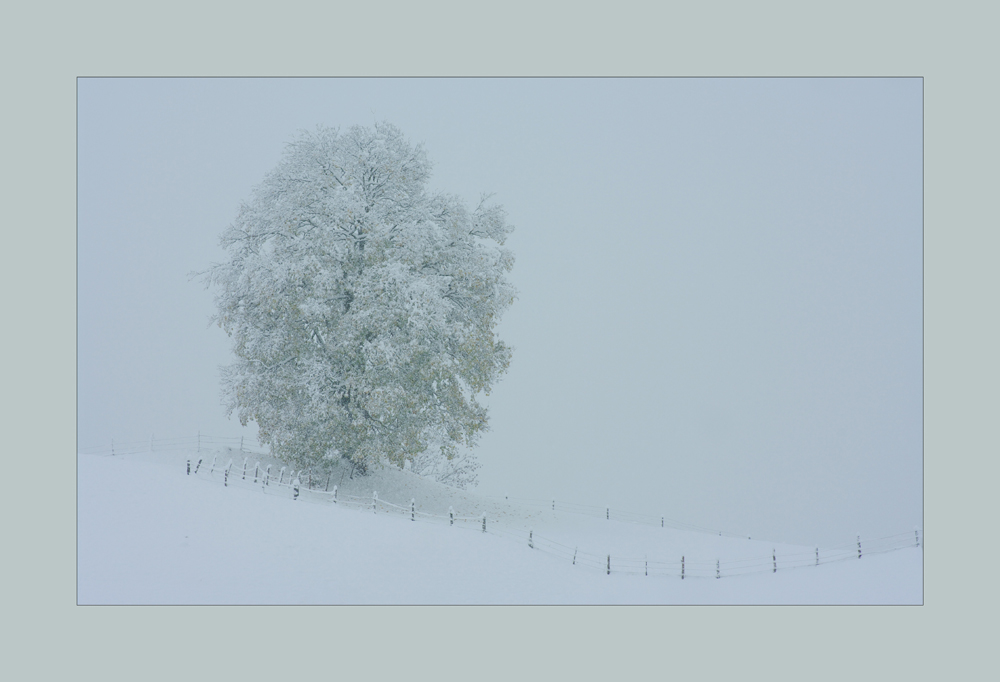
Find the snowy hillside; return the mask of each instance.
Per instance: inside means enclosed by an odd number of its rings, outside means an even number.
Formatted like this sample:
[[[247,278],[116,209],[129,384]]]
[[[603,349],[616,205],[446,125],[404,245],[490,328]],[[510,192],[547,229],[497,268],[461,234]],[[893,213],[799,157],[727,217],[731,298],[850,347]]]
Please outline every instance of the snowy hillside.
[[[493,499],[445,486],[389,466],[353,480],[348,469],[318,482],[299,475],[297,500],[291,473],[261,453],[243,453],[238,448],[180,446],[171,451],[78,455],[78,602],[84,604],[922,604],[922,551],[912,534],[862,541],[862,559],[855,545],[817,549],[673,528],[670,523],[600,508],[549,501]]]

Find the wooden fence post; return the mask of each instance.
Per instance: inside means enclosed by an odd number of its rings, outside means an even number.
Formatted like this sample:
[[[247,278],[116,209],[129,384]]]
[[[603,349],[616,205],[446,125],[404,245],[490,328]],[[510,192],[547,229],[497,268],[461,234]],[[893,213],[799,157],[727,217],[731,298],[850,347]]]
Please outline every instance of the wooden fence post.
[[[552,503],[552,509],[554,512],[555,508],[555,501],[553,498]]]
[[[819,554],[818,545],[815,549],[815,565],[818,566],[819,564]]]
[[[681,579],[683,580],[685,576],[685,558],[682,554],[681,569]]]
[[[574,550],[573,561],[573,565],[575,565],[577,554],[578,548],[575,547]]]
[[[717,573],[716,577],[718,580],[721,576],[720,566],[720,562],[717,558]]]
[[[334,484],[333,493],[333,500],[336,505],[337,503],[337,496],[338,486]]]
[[[188,458],[187,461],[187,475],[190,475],[191,471],[190,463],[191,464],[190,458]]]
[[[610,506],[606,507],[606,519],[609,520],[610,520],[610,509],[609,507]]]
[[[608,554],[607,557],[607,575],[610,575],[610,554]]]
[[[214,471],[216,463],[217,457],[217,455],[213,455],[213,461],[211,465],[210,472],[210,473],[214,475]]]
[[[265,476],[265,485],[269,486],[271,465],[269,464],[266,469]]]
[[[254,483],[256,483],[258,479],[258,476],[260,465],[259,461],[255,464],[254,477]]]
[[[857,538],[858,558],[860,559],[862,556],[862,550],[860,538],[860,535],[858,535]]]
[[[920,547],[920,542],[918,529],[915,529],[915,537],[916,547]]]
[[[775,549],[772,549],[773,572],[774,573],[776,573],[776,553]]]
[[[486,534],[486,513],[484,512],[482,516],[482,532]]]
[[[415,498],[411,498],[411,521],[415,521]]]
[[[378,500],[377,491],[373,491],[373,513],[377,513],[377,502]]]
[[[248,458],[244,458],[243,468],[242,479],[245,480],[246,478],[246,471]]]
[[[450,521],[449,525],[453,527],[454,521],[454,511],[452,506],[449,506],[449,521]]]
[[[283,473],[286,467],[282,466],[279,472],[279,482],[278,480],[279,486],[282,482],[283,478]]]
[[[533,549],[533,530],[529,530],[529,542],[528,544],[529,548]]]
[[[293,500],[297,500],[299,496],[300,492],[300,481],[297,476],[292,483],[293,487]]]
[[[195,470],[195,474],[197,474],[200,468],[200,466],[203,460],[201,459],[203,458],[199,458],[198,462],[197,462]]]
[[[664,527],[664,518],[665,517],[661,516],[661,528]]]

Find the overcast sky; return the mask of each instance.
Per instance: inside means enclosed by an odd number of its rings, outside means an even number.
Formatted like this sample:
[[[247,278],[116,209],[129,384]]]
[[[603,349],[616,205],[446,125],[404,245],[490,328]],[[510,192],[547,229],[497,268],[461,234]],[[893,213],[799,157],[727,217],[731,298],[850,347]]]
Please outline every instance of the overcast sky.
[[[432,187],[473,201],[492,191],[516,228],[508,243],[518,259],[511,277],[520,294],[498,331],[515,349],[511,368],[490,397],[491,429],[480,441],[480,492],[604,504],[777,540],[824,544],[912,530],[922,515],[922,82],[918,79],[381,79],[80,79],[79,84],[78,360],[79,446],[159,436],[254,434],[226,416],[220,397],[218,367],[231,359],[227,336],[209,323],[214,295],[188,275],[224,258],[217,238],[299,129],[390,121],[425,148],[434,166]]]

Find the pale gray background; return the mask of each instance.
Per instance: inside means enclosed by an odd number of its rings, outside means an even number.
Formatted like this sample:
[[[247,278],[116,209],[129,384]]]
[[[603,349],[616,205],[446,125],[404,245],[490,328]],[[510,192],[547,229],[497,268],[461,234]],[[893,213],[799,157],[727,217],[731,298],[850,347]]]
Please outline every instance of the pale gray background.
[[[9,486],[0,505],[19,522],[8,524],[8,544],[24,561],[8,562],[9,611],[22,626],[13,635],[8,668],[64,678],[84,667],[99,667],[108,679],[133,679],[153,661],[163,680],[189,675],[192,667],[255,679],[288,673],[288,657],[220,657],[262,637],[277,651],[317,650],[341,642],[337,670],[371,674],[373,659],[381,670],[407,675],[419,665],[464,672],[489,666],[489,678],[524,674],[616,677],[673,673],[690,676],[769,670],[779,679],[809,670],[830,679],[852,676],[976,676],[989,662],[989,626],[996,599],[974,570],[995,563],[994,533],[998,394],[997,316],[983,313],[995,309],[1000,241],[993,193],[1000,178],[996,88],[984,87],[994,76],[996,7],[967,1],[912,11],[894,2],[845,2],[837,7],[735,2],[680,6],[636,0],[602,12],[515,1],[508,12],[486,5],[457,12],[446,3],[335,6],[310,0],[288,3],[280,11],[245,13],[220,2],[180,2],[122,10],[105,0],[59,8],[23,4],[11,7],[8,39],[0,42],[8,106],[0,108],[8,240],[1,272],[9,323],[0,345],[7,357],[2,398],[13,462],[37,462],[46,474],[46,497],[33,485]],[[921,608],[677,608],[454,609],[80,609],[75,605],[76,479],[76,77],[82,74],[178,74],[319,74],[902,74],[926,76],[926,527],[931,540],[925,555],[926,605]],[[395,657],[384,656],[387,612],[403,635],[390,638]],[[312,656],[301,662],[307,672],[329,672],[329,659]],[[64,656],[50,655],[56,642]]]
[[[518,257],[512,279],[521,294],[498,330],[516,348],[511,368],[489,399],[492,429],[480,446],[480,492],[604,504],[758,537],[823,545],[911,530],[922,518],[922,83],[920,79],[342,80],[84,79],[79,81],[79,445],[85,447],[156,436],[253,434],[225,416],[219,397],[217,366],[229,361],[228,338],[208,322],[213,296],[187,274],[223,257],[217,237],[298,129],[391,121],[426,148],[434,165],[432,186],[474,202],[482,191],[494,192],[517,228],[508,243]]]

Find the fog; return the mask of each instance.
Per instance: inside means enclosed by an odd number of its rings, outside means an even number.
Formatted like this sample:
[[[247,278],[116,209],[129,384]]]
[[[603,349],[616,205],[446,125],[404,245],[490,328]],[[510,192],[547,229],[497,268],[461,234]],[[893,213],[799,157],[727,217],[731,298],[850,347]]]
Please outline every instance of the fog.
[[[209,324],[214,295],[189,274],[225,257],[217,238],[299,129],[390,121],[425,147],[435,167],[431,186],[473,202],[485,191],[505,206],[516,230],[507,243],[518,259],[511,277],[520,295],[499,326],[499,336],[516,348],[510,369],[488,399],[492,429],[480,440],[479,492],[612,506],[777,541],[827,544],[912,530],[922,519],[922,81],[917,79],[80,79],[78,83],[78,431],[80,447],[195,433],[254,436],[255,431],[226,416],[220,396],[218,367],[231,361],[225,332]]]

